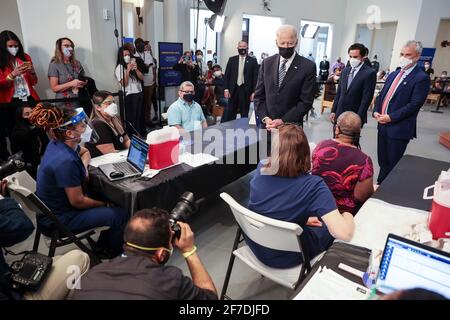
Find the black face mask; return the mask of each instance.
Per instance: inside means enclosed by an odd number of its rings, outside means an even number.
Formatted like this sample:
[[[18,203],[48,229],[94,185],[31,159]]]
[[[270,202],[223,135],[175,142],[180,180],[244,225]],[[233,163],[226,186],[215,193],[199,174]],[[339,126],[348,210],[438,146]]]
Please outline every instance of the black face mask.
[[[136,45],[136,48],[137,52],[143,52],[145,48],[145,45],[143,44],[140,44]]]
[[[279,48],[279,52],[280,56],[284,58],[284,59],[288,59],[293,55],[295,51],[295,47],[284,48],[280,47]]]
[[[243,56],[246,55],[247,55],[248,50],[246,49],[238,49],[239,55]]]
[[[183,98],[186,102],[191,103],[193,100],[194,102],[195,96],[194,94],[185,94],[183,97]]]

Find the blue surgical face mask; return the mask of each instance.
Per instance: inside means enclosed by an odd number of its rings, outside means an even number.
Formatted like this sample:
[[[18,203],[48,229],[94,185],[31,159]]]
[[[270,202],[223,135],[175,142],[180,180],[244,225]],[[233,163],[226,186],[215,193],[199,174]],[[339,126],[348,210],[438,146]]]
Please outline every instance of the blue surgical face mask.
[[[71,57],[73,52],[73,48],[69,47],[64,47],[63,50],[64,57],[65,55],[68,59],[69,58]]]

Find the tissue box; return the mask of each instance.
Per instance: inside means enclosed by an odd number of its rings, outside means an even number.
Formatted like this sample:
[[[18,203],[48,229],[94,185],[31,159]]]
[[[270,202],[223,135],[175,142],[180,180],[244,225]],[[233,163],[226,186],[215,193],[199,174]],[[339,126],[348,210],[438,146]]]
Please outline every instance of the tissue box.
[[[179,161],[179,145],[180,135],[178,129],[173,127],[169,127],[149,133],[147,137],[147,142],[149,145],[149,165],[151,169],[160,170],[178,163]]]

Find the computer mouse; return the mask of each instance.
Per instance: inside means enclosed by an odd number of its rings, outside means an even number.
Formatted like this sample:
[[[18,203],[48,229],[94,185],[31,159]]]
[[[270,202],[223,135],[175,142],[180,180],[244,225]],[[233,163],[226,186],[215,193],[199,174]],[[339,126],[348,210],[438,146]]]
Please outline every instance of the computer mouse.
[[[110,174],[110,178],[115,179],[124,177],[126,175],[122,172],[118,172],[114,171],[116,172],[111,172]]]

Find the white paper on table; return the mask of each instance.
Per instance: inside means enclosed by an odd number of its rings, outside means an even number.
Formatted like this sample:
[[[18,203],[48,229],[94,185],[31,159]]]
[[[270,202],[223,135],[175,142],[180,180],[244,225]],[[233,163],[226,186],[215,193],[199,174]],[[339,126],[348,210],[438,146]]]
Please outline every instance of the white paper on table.
[[[180,155],[180,162],[182,162],[194,168],[200,167],[200,166],[208,164],[215,162],[219,160],[218,158],[208,154],[198,153],[200,154],[183,153],[185,154]]]
[[[126,150],[116,153],[112,153],[104,155],[91,159],[90,164],[90,166],[97,167],[103,165],[121,162],[126,161],[128,154],[128,150]]]
[[[150,178],[150,179],[154,177],[161,172],[159,171],[161,170],[150,169],[148,164],[147,164],[143,173],[141,176],[141,177]]]
[[[370,290],[356,283],[349,280],[330,269],[325,267],[318,269],[302,290],[293,300],[366,300],[370,294]]]
[[[359,211],[355,217],[355,231],[350,244],[376,250],[383,250],[389,233],[395,234],[399,236],[408,238],[410,234],[414,231],[413,225],[427,225],[429,213],[421,210],[393,205],[377,199],[369,199]]]

